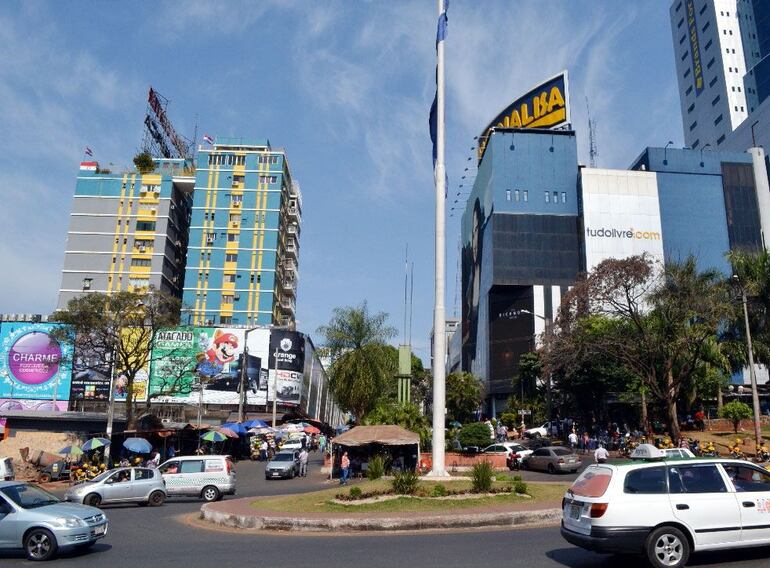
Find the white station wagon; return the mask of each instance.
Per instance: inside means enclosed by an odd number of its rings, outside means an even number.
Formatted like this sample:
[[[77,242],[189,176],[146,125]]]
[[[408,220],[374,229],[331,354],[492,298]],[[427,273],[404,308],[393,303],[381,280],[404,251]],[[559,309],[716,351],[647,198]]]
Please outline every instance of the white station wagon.
[[[585,469],[564,496],[561,535],[570,543],[592,551],[625,554],[644,554],[654,568],[676,568],[686,565],[690,552],[770,545],[770,472],[752,463],[741,460],[713,458],[667,459],[664,453],[650,445],[641,445],[632,453],[632,463],[592,465]]]

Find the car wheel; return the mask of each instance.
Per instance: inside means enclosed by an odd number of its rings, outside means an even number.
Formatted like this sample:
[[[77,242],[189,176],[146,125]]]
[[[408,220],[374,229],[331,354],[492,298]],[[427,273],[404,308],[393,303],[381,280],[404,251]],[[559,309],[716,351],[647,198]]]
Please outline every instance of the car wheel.
[[[549,463],[547,467],[547,470],[549,474],[553,474],[555,473],[555,469],[554,465]]]
[[[24,539],[24,549],[29,560],[38,561],[43,561],[50,560],[56,554],[58,547],[57,541],[52,533],[46,529],[38,528],[28,532]]]
[[[52,477],[50,474],[46,473],[41,473],[38,478],[39,483],[48,483],[52,481]]]
[[[536,432],[532,434],[533,439],[534,438],[537,439],[541,438],[541,434],[538,432]]]
[[[165,501],[165,494],[161,491],[155,491],[150,494],[148,501],[148,505],[155,507],[163,505]]]
[[[201,494],[204,500],[208,502],[212,502],[217,500],[219,496],[219,491],[216,487],[212,486],[207,486],[203,489]]]
[[[690,547],[689,542],[681,530],[670,526],[663,526],[652,531],[647,538],[645,545],[645,552],[648,560],[653,567],[658,568],[679,568],[685,566],[688,560],[690,552]]]
[[[289,478],[291,479],[295,478],[295,473],[294,469],[291,469],[290,471]]]
[[[102,500],[100,495],[95,493],[91,493],[84,498],[83,503],[90,506],[97,507],[100,505]]]

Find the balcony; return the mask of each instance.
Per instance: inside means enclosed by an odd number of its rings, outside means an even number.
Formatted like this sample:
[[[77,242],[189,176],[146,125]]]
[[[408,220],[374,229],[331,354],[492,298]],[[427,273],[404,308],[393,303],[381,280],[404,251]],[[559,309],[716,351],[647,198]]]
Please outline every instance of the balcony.
[[[285,249],[287,256],[296,260],[298,256],[298,251],[296,246],[297,245],[292,242],[286,244]]]
[[[297,282],[296,278],[284,278],[281,283],[284,293],[291,296],[295,296],[296,292]]]
[[[297,271],[297,266],[296,261],[289,259],[283,261],[282,265],[283,273],[287,278],[293,278]]]
[[[293,299],[283,298],[280,303],[281,310],[285,313],[289,313],[293,315],[295,312],[295,304]]]
[[[294,236],[298,235],[299,231],[299,226],[295,223],[291,223],[286,227],[286,231],[288,235]]]

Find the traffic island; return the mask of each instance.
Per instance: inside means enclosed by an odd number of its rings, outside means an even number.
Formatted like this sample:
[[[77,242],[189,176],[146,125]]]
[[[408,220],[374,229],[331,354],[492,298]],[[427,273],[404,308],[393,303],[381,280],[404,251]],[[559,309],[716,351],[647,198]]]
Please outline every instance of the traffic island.
[[[408,496],[397,496],[390,499],[352,505],[343,503],[338,499],[342,488],[332,489],[296,495],[228,500],[203,505],[200,514],[202,520],[219,526],[249,531],[322,532],[366,532],[434,530],[504,527],[557,524],[562,516],[560,502],[567,485],[545,484],[529,484],[529,494],[502,493],[479,496],[467,499],[454,499]],[[364,493],[382,490],[386,482],[364,481],[353,486],[362,488]]]

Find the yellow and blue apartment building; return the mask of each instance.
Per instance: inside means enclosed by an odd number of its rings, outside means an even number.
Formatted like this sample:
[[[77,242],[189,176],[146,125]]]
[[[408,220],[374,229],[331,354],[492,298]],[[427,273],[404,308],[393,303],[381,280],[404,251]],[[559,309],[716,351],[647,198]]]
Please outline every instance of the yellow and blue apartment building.
[[[135,171],[116,173],[100,168],[97,162],[82,162],[78,175],[67,237],[62,278],[57,307],[62,310],[72,298],[93,292],[142,291],[151,286],[178,297],[182,296],[185,260],[187,254],[188,232],[194,183],[192,161],[181,159],[156,159],[154,172],[142,174]]]
[[[183,296],[183,324],[200,325],[280,325],[294,328],[301,212],[301,196],[298,184],[292,180],[284,149],[272,148],[268,140],[251,140],[218,137],[211,147],[200,147],[198,151]]]

